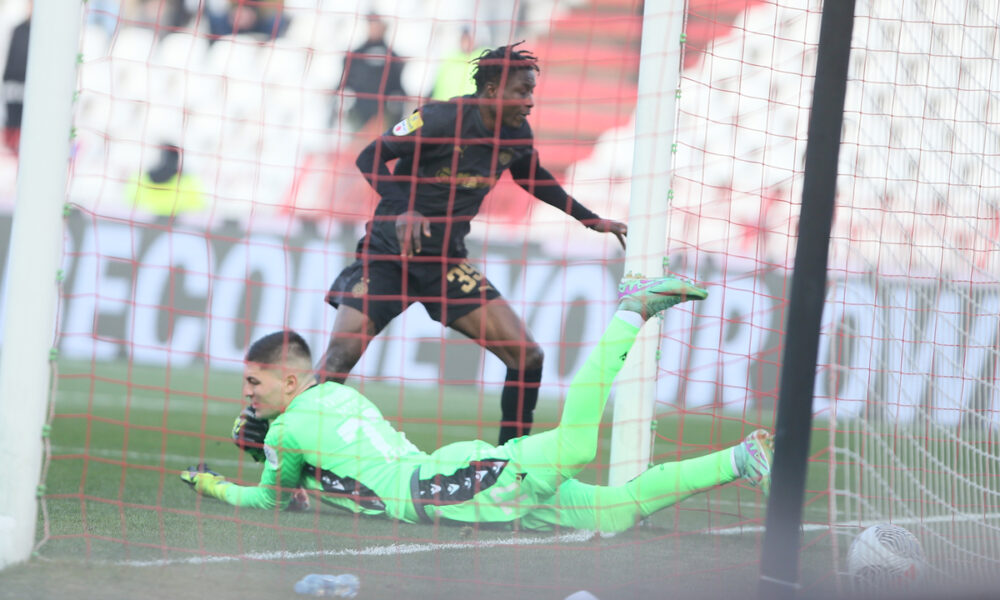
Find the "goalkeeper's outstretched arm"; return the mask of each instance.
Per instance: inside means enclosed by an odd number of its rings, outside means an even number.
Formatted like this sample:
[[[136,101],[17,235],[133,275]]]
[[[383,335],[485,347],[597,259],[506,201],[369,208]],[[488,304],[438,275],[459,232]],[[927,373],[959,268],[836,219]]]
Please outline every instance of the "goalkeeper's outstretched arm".
[[[286,507],[290,502],[301,477],[304,461],[294,436],[289,433],[279,417],[296,396],[316,383],[308,343],[298,334],[288,329],[264,336],[252,344],[245,356],[246,367],[242,392],[253,410],[255,419],[266,421],[272,420],[262,447],[265,467],[258,486],[242,486],[231,482],[201,465],[184,470],[180,477],[196,491],[234,505],[261,508]],[[238,420],[235,435],[242,429]]]
[[[300,480],[303,462],[301,453],[284,446],[279,451],[267,442],[277,443],[280,438],[282,444],[287,444],[293,441],[282,434],[284,429],[283,424],[275,423],[270,430],[264,444],[265,464],[259,485],[253,486],[244,486],[229,481],[221,475],[210,470],[204,464],[189,468],[181,473],[181,479],[188,483],[198,493],[215,498],[236,506],[269,509],[277,507],[286,508],[293,498],[294,492]]]

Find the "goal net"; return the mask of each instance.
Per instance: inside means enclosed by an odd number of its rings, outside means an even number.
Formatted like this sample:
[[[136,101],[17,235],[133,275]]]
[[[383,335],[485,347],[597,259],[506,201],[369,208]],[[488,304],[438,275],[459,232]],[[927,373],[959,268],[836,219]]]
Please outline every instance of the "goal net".
[[[871,523],[890,522],[909,528],[921,542],[928,559],[928,583],[980,586],[995,575],[1000,549],[998,500],[1000,396],[997,375],[1000,362],[1000,226],[995,157],[1000,148],[997,56],[1000,31],[997,2],[910,1],[901,3],[858,0],[839,163],[839,175],[814,404],[815,421],[804,517],[803,582],[814,582],[843,572],[845,551],[855,535]],[[745,411],[745,390],[776,396],[775,347],[766,342],[768,327],[783,328],[782,311],[792,259],[821,2],[749,3],[726,36],[714,38],[682,84],[672,235],[699,248],[698,258],[730,274],[722,305],[706,314],[723,322],[709,333],[714,345],[704,363],[679,361],[674,368],[688,368],[686,385],[714,389],[716,402],[724,405],[728,394]],[[734,335],[740,317],[761,325],[742,338]],[[738,340],[745,350],[729,354],[731,340]]]
[[[909,528],[923,543],[934,579],[958,584],[995,576],[1000,559],[1000,448],[997,435],[1000,422],[1000,316],[1000,212],[996,158],[1000,148],[1000,71],[995,57],[1000,47],[997,1],[858,2],[843,134],[836,220],[831,251],[831,275],[817,391],[818,415],[830,424],[830,516],[845,546],[861,527],[884,520]]]
[[[256,484],[262,468],[232,444],[230,429],[239,409],[243,356],[251,341],[283,327],[301,332],[318,357],[326,347],[336,311],[322,301],[331,283],[349,262],[379,199],[354,164],[362,147],[435,94],[441,73],[466,67],[465,32],[476,50],[522,40],[541,60],[530,121],[542,162],[577,200],[606,219],[627,220],[636,137],[635,116],[643,3],[637,0],[431,1],[302,0],[225,2],[88,2],[84,7],[61,306],[38,552],[71,571],[80,557],[183,595],[191,572],[209,565],[239,593],[288,594],[296,579],[310,572],[355,572],[370,596],[564,597],[583,588],[600,597],[653,597],[679,585],[701,595],[743,593],[756,576],[765,504],[762,494],[737,482],[688,498],[614,538],[563,529],[546,533],[394,523],[313,506],[300,514],[235,508],[190,493],[178,478],[179,470],[202,461],[237,483]],[[806,586],[829,587],[851,537],[869,522],[890,521],[913,530],[939,575],[989,574],[998,561],[998,315],[1000,311],[1000,216],[996,196],[998,45],[995,1],[908,0],[904,4],[859,0],[844,130],[807,495],[803,575]],[[818,0],[691,0],[670,14],[684,21],[672,156],[655,157],[670,183],[666,256],[668,270],[705,284],[710,298],[667,311],[660,325],[652,461],[659,464],[722,450],[759,427],[773,426],[821,9]],[[610,319],[625,257],[613,236],[596,233],[534,199],[504,175],[487,198],[469,237],[470,258],[509,301],[545,354],[536,432],[557,422],[569,383]],[[461,439],[496,440],[506,366],[414,306],[377,335],[347,379],[424,451]],[[399,59],[401,90],[391,90],[388,74],[374,93],[344,86],[376,19]],[[607,483],[610,427],[604,427],[597,460],[579,476],[588,483]]]
[[[469,67],[461,36],[468,31],[477,50],[520,41],[539,57],[541,70],[530,120],[541,161],[580,202],[604,218],[625,221],[629,212],[628,156],[634,143],[642,7],[640,2],[286,2],[233,2],[238,11],[218,15],[209,1],[187,14],[166,2],[85,6],[67,219],[66,260],[39,551],[45,558],[95,560],[127,581],[137,577],[183,596],[187,570],[211,568],[237,585],[221,594],[272,593],[279,597],[306,573],[355,573],[370,597],[447,595],[564,597],[582,588],[600,595],[651,596],[669,585],[737,589],[754,575],[764,506],[761,493],[737,482],[661,512],[615,538],[564,528],[538,534],[518,528],[429,526],[341,513],[316,502],[305,512],[239,509],[191,493],[178,477],[182,469],[202,462],[239,484],[257,484],[262,467],[234,446],[229,431],[245,400],[240,396],[244,352],[253,340],[287,326],[303,334],[318,359],[328,341],[336,312],[322,301],[331,283],[350,262],[378,199],[354,163],[364,146],[434,94],[443,67]],[[540,203],[504,175],[487,198],[468,239],[470,257],[527,325],[545,356],[535,431],[549,429],[557,422],[570,381],[610,320],[625,259],[617,240]],[[725,325],[754,310],[744,271],[729,273],[697,236],[673,230],[666,239],[670,269],[713,288],[711,303],[674,308],[662,324],[658,399],[652,458],[659,463],[721,451],[771,421],[771,408],[748,390],[749,339],[769,326],[750,319],[734,329]],[[413,306],[379,333],[348,377],[416,445],[427,452],[455,440],[497,440],[501,391],[508,370],[501,361]],[[373,93],[345,83],[371,56],[351,52],[365,44],[375,21],[381,21],[388,44],[398,56],[400,91],[386,78]],[[713,38],[732,33],[731,22],[743,9],[706,3],[690,12],[701,28],[688,34],[700,65]],[[603,427],[597,461],[579,475],[585,483],[607,483],[610,427]],[[723,543],[715,528],[758,526]],[[671,160],[657,160],[657,176],[669,177]],[[717,392],[711,370],[724,363]],[[681,4],[668,18],[686,18]],[[725,359],[715,350],[723,332]],[[730,316],[719,317],[728,296]]]

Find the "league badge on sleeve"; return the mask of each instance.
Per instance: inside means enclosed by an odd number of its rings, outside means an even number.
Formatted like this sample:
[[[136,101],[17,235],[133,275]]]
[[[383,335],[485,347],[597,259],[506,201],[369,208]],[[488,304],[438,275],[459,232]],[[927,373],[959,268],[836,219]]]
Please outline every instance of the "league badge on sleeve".
[[[278,469],[278,456],[276,450],[272,447],[268,445],[264,445],[263,447],[266,463],[274,469]]]
[[[423,122],[419,111],[415,111],[413,114],[396,124],[392,129],[392,133],[397,136],[404,136],[413,132],[422,127]]]

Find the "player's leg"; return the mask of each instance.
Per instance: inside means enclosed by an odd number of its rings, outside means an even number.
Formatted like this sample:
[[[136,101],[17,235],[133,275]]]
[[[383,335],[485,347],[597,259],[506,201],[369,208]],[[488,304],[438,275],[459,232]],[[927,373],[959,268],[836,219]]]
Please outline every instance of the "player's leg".
[[[377,333],[375,325],[366,314],[346,304],[342,304],[338,309],[330,339],[326,351],[317,366],[320,381],[343,383],[364,352],[371,340]]]
[[[317,366],[319,380],[343,383],[366,349],[371,340],[375,336],[410,304],[409,300],[403,297],[402,271],[398,263],[390,261],[368,261],[360,259],[344,269],[332,284],[327,296],[327,302],[338,309],[328,346]]]
[[[543,366],[543,352],[531,335],[523,321],[513,310],[503,297],[497,297],[486,304],[452,321],[451,327],[473,339],[500,359],[507,368],[504,386],[501,395],[501,424],[498,444],[502,445],[511,439],[529,434],[537,401]]]
[[[561,485],[554,496],[522,518],[522,527],[533,529],[545,529],[556,526],[605,532],[619,532],[629,529],[639,520],[696,494],[741,478],[745,479],[751,486],[761,488],[765,493],[769,492],[771,460],[773,453],[773,436],[764,430],[756,430],[736,446],[699,457],[655,466],[623,485],[614,487],[589,485],[572,478]]]
[[[432,512],[443,518],[468,522],[507,521],[524,516],[526,511],[534,511],[538,498],[550,498],[562,483],[577,473],[596,453],[598,429],[611,383],[621,367],[643,320],[683,300],[704,298],[708,293],[690,284],[675,285],[676,280],[665,278],[644,286],[628,288],[620,295],[619,310],[571,384],[559,426],[553,430],[517,438],[497,448],[487,446],[482,442],[449,445],[435,452],[426,469],[422,465],[416,478],[418,492],[413,493],[415,500],[435,506]],[[497,470],[497,481],[486,481],[489,467],[475,466],[477,476],[473,477],[456,468],[476,463],[490,463]],[[452,494],[448,488],[454,488],[454,494],[474,493],[474,498],[438,498],[443,494]],[[622,493],[601,491],[606,503],[619,504],[611,495]],[[439,480],[443,473],[454,480]],[[477,492],[477,480],[482,490]]]
[[[542,373],[543,353],[528,331],[523,321],[483,274],[463,259],[454,259],[442,268],[440,264],[410,264],[411,283],[419,288],[425,308],[431,317],[474,340],[499,358],[507,368],[504,387],[501,396],[501,418],[500,445],[512,438],[529,433]],[[436,300],[443,296],[445,301]]]
[[[624,279],[619,287],[619,304],[618,309],[595,348],[590,353],[570,384],[559,425],[555,429],[525,438],[518,443],[520,457],[530,468],[531,479],[549,486],[553,493],[558,485],[575,474],[595,458],[600,423],[613,380],[620,370],[643,322],[658,313],[686,300],[698,300],[706,298],[708,292],[690,283],[670,277],[648,280]]]

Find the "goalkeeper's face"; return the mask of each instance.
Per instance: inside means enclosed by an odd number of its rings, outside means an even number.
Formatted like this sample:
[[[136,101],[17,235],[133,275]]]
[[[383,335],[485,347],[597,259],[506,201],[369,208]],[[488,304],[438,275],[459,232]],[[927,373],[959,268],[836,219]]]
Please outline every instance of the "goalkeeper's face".
[[[265,365],[251,362],[246,365],[242,392],[247,401],[254,409],[258,418],[265,419],[272,419],[283,412],[297,391],[297,379],[295,375],[287,370],[275,365]]]

